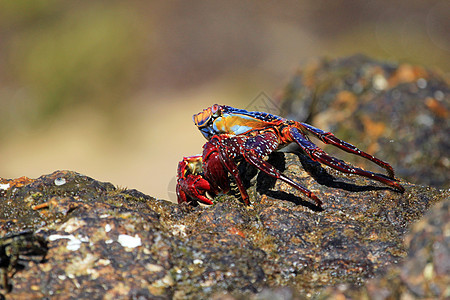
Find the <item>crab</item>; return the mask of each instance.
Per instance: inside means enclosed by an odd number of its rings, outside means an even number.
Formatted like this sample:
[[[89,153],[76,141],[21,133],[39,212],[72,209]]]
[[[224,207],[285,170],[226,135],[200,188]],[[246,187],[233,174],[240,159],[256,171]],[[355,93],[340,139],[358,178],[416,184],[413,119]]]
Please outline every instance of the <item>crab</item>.
[[[331,132],[327,132],[306,123],[286,119],[269,113],[239,109],[224,105],[215,104],[194,115],[192,120],[207,140],[203,147],[203,153],[195,156],[184,157],[178,164],[177,192],[178,202],[195,205],[199,202],[205,204],[213,204],[212,198],[220,193],[228,193],[230,189],[229,174],[234,179],[243,201],[246,205],[250,204],[249,198],[237,166],[241,161],[245,161],[263,172],[292,186],[314,201],[318,207],[323,203],[314,193],[283,174],[267,161],[268,155],[287,146],[292,143],[296,143],[311,159],[344,173],[360,175],[380,182],[400,192],[405,191],[395,178],[393,168],[387,163],[334,136]],[[386,175],[375,173],[361,169],[329,155],[316,145],[309,138],[307,134],[311,134],[326,144],[332,145],[345,151],[365,158],[385,169]]]

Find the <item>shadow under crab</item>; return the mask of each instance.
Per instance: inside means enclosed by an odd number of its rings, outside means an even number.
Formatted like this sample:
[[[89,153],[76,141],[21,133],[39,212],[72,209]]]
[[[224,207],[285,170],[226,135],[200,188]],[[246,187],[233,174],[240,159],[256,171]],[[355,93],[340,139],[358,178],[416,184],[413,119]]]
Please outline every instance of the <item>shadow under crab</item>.
[[[353,192],[361,192],[383,190],[395,190],[390,187],[367,184],[362,185],[353,181],[344,175],[338,177],[337,174],[332,175],[319,163],[314,161],[305,154],[298,151],[290,151],[291,155],[284,152],[275,152],[270,155],[267,161],[275,167],[281,172],[285,172],[288,163],[291,164],[301,165],[306,172],[319,184],[334,189],[338,189]],[[314,211],[322,211],[323,207],[315,205],[303,197],[281,190],[274,189],[276,185],[277,179],[262,172],[258,172],[258,170],[245,162],[241,162],[239,166],[240,174],[244,178],[245,186],[248,190],[254,184],[257,192],[262,195],[266,195],[272,198],[291,202],[297,205],[305,206]],[[239,198],[239,194],[235,192],[233,195]],[[250,176],[256,176],[256,179],[251,180]],[[301,183],[301,179],[295,179]],[[287,162],[286,155],[289,157]],[[293,160],[299,160],[295,163]],[[296,176],[291,173],[290,176]]]

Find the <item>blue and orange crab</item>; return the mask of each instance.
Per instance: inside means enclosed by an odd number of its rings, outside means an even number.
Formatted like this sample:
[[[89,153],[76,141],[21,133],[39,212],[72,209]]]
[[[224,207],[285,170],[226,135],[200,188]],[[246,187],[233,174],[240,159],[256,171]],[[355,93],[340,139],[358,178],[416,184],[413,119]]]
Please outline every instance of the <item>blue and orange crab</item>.
[[[203,148],[203,155],[184,157],[178,166],[177,191],[178,202],[196,205],[200,202],[204,204],[213,204],[212,198],[221,192],[227,194],[230,190],[229,173],[234,180],[244,203],[249,206],[249,197],[238,170],[238,163],[243,160],[265,173],[289,184],[313,200],[319,207],[322,203],[316,195],[306,188],[287,177],[266,161],[266,157],[274,151],[278,150],[292,143],[298,144],[305,153],[313,160],[331,167],[342,172],[363,176],[378,181],[391,187],[400,192],[405,192],[403,188],[394,177],[394,170],[390,165],[344,141],[340,140],[331,133],[314,127],[308,124],[287,119],[264,112],[248,111],[227,106],[216,104],[193,116],[193,121],[207,140]],[[387,175],[370,172],[350,165],[329,155],[316,145],[308,138],[307,134],[311,134],[325,143],[335,146],[343,150],[370,160],[386,170]]]

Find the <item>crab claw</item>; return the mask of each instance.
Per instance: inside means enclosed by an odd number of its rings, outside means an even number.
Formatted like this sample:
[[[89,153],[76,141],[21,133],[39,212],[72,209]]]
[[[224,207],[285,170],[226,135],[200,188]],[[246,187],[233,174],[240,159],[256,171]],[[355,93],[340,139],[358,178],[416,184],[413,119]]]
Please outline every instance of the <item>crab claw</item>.
[[[202,164],[203,160],[201,155],[185,157],[178,163],[178,175],[176,191],[177,193],[178,203],[186,202],[190,204],[196,205],[198,201],[209,205],[213,204],[212,199],[217,193],[215,188],[208,180],[203,177],[203,169]]]
[[[210,198],[210,196],[215,194],[209,182],[200,175],[196,175],[188,174],[187,176],[178,179],[177,186],[176,190],[178,198],[178,203],[186,202],[189,203],[194,203],[197,201],[203,202],[202,203],[211,205],[213,203]]]

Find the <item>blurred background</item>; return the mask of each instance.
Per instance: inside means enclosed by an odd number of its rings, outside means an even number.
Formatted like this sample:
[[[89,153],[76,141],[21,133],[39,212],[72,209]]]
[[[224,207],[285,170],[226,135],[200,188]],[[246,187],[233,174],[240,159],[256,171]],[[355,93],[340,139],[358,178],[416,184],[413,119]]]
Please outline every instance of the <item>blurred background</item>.
[[[109,181],[119,186],[137,189],[154,197],[175,201],[175,178],[178,161],[184,156],[200,153],[205,141],[192,122],[192,115],[215,103],[245,108],[261,95],[276,96],[294,72],[309,59],[326,56],[332,58],[361,53],[380,59],[396,62],[408,62],[438,69],[449,75],[450,59],[450,0],[353,1],[349,0],[255,1],[112,1],[99,1],[14,0],[0,2],[0,177],[11,178],[26,176],[34,178],[61,169],[73,170],[101,181]]]

